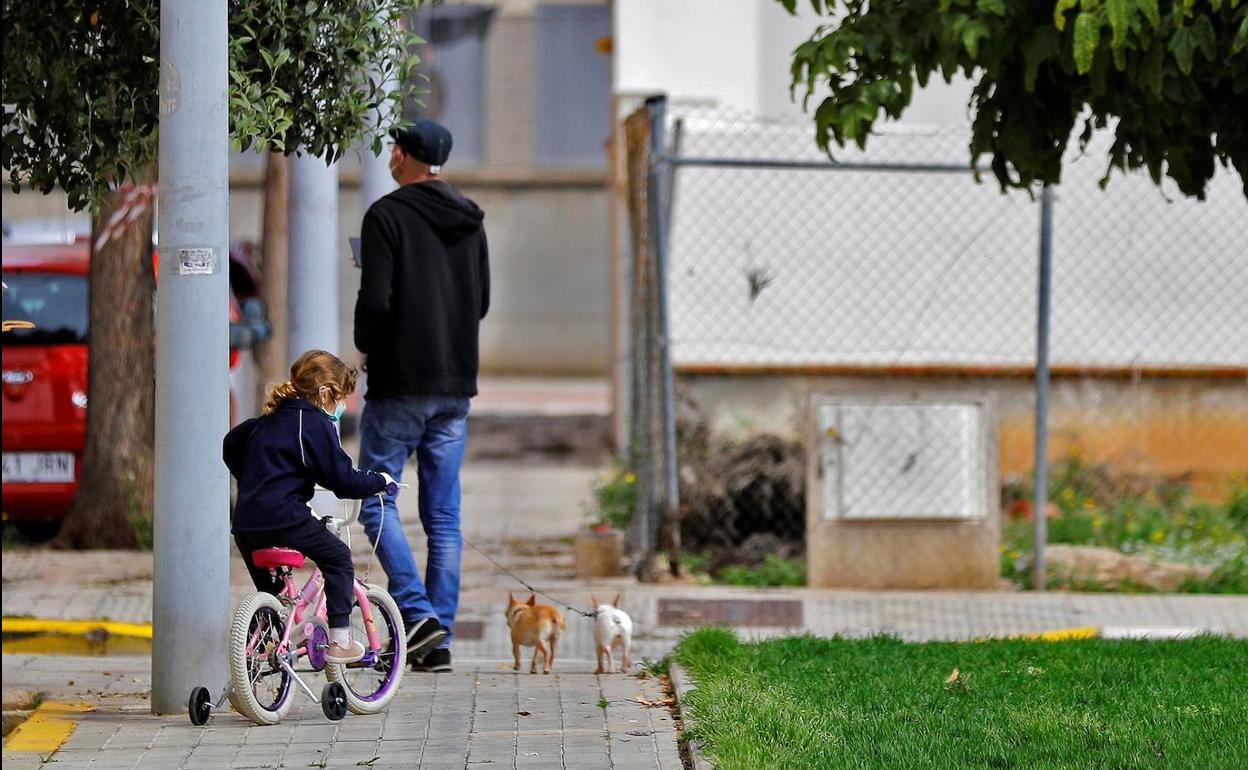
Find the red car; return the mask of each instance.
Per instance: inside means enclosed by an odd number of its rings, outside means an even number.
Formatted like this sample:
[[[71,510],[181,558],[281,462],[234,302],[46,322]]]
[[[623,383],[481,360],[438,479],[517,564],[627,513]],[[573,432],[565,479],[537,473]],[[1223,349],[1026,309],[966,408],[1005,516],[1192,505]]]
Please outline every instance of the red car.
[[[41,244],[4,244],[3,253],[3,410],[3,517],[25,528],[44,533],[63,517],[73,499],[81,469],[87,409],[89,244],[85,235],[78,235],[69,243]],[[259,298],[254,296],[257,282],[243,250],[231,249],[231,381],[242,367],[250,365],[250,356],[239,356],[239,351],[267,337],[268,327]],[[232,388],[230,422],[236,423],[235,395]],[[10,321],[30,322],[11,329]]]
[[[3,510],[5,519],[18,520],[61,518],[73,499],[81,468],[87,400],[88,252],[85,244],[69,244],[5,247],[3,255],[3,321],[30,321],[34,328],[16,328],[3,332]]]

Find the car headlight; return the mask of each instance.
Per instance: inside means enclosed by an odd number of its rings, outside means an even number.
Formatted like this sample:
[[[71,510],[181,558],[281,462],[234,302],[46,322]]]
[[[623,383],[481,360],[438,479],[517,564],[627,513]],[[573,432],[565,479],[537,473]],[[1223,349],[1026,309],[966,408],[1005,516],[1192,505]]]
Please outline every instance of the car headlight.
[[[86,393],[80,390],[75,390],[72,394],[71,399],[72,403],[79,408],[84,409],[87,407],[88,398]]]

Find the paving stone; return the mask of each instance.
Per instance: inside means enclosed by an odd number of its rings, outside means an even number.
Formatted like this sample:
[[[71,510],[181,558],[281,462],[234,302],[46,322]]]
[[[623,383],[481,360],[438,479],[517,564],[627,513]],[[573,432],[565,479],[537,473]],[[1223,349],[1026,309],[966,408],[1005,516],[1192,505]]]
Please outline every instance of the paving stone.
[[[260,728],[226,708],[205,728],[191,726],[184,715],[154,718],[145,714],[150,660],[141,656],[3,656],[4,690],[45,690],[53,699],[89,699],[99,703],[99,711],[82,715],[51,769],[223,770],[264,767],[354,767],[373,758],[372,769],[559,768],[566,770],[681,770],[675,727],[667,708],[647,708],[634,699],[662,700],[657,681],[621,675],[593,675],[593,623],[570,613],[552,676],[528,674],[531,649],[526,649],[522,672],[512,672],[510,639],[501,614],[507,591],[517,587],[480,556],[466,550],[454,673],[434,675],[406,672],[399,692],[384,715],[349,717],[334,724],[301,695],[282,725]],[[477,517],[467,535],[545,591],[579,607],[589,596],[623,590],[623,605],[635,621],[634,660],[665,655],[684,631],[684,624],[712,618],[735,623],[744,638],[769,638],[798,625],[815,634],[861,636],[887,631],[908,640],[963,639],[1087,625],[1203,627],[1248,637],[1248,597],[960,592],[865,592],[636,585],[627,579],[586,583],[571,578],[570,546],[538,544],[565,552],[526,554],[520,546],[499,547],[509,536],[531,534],[521,523],[549,505],[539,494],[492,488],[483,494],[502,500],[523,499],[520,509],[498,504],[498,518]],[[151,555],[3,552],[5,613],[49,617],[149,621],[151,612]],[[236,601],[252,591],[240,562],[231,568],[231,596]],[[38,758],[4,753],[4,768],[39,767]],[[423,554],[419,524],[405,518],[410,543]],[[368,558],[365,537],[353,543],[361,564]],[[575,477],[575,487],[586,490],[593,471]],[[485,473],[472,483],[498,486]],[[317,691],[324,680],[310,675],[307,682]],[[469,510],[470,485],[465,481],[465,510]],[[523,469],[516,468],[506,478],[519,479]]]

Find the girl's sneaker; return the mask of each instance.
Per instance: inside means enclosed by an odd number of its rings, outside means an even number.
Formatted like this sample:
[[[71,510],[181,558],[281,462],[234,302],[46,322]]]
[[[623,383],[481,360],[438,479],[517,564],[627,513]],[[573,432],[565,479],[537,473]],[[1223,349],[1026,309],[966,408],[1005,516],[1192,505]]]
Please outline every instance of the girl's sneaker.
[[[352,640],[349,645],[345,647],[341,646],[336,643],[331,643],[327,648],[325,652],[325,657],[328,662],[336,664],[348,664],[357,662],[363,658],[365,654],[365,648],[360,642]]]

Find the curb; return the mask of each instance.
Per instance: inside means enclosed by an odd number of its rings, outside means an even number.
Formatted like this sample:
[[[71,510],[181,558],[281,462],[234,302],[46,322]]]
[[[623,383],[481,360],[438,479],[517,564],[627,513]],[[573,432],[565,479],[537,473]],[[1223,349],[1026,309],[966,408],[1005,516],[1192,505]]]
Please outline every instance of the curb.
[[[692,725],[693,721],[681,706],[687,694],[695,689],[695,685],[681,666],[674,662],[670,665],[669,673],[676,700],[677,706],[681,711],[681,717],[686,727]],[[688,739],[686,743],[690,757],[692,770],[714,770],[715,764],[705,756],[701,742]]]
[[[5,633],[82,635],[97,631],[103,631],[111,635],[152,639],[152,625],[147,623],[137,623],[102,620],[71,620],[28,618],[3,618],[0,622],[0,632]]]
[[[5,753],[14,752],[27,752],[47,755],[56,752],[72,734],[78,723],[71,715],[95,710],[95,704],[91,702],[69,702],[45,701],[39,705],[23,723],[17,726],[4,742],[3,748]]]
[[[1204,635],[1225,635],[1225,631],[1213,627],[1181,626],[1135,627],[1112,626],[1084,626],[1050,630],[1012,635],[1007,639],[1054,641],[1063,641],[1098,638],[1113,640],[1179,640],[1195,638]]]

